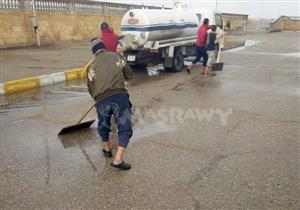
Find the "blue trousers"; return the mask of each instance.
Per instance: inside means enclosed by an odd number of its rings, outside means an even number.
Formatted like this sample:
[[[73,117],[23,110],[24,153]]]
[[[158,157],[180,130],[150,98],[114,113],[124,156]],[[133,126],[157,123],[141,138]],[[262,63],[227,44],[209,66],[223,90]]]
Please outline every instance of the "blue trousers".
[[[99,123],[98,121],[98,132],[103,142],[109,141],[109,135],[111,131],[111,117],[114,116],[118,131],[118,146],[126,148],[133,133],[132,129],[131,116],[131,105],[128,94],[116,94],[99,102],[96,105]]]
[[[200,60],[203,56],[203,66],[206,66],[207,64],[208,57],[206,47],[204,46],[198,47],[198,45],[196,49],[197,53],[196,57],[192,63],[195,64],[200,61]]]

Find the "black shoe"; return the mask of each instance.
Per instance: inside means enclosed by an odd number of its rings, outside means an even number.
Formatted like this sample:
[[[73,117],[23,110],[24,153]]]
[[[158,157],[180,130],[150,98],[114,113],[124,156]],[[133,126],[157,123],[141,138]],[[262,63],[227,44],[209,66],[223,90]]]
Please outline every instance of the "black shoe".
[[[191,70],[187,65],[185,68],[188,74],[191,74]]]
[[[103,153],[105,157],[110,157],[114,156],[112,155],[112,151],[110,150],[111,151],[107,151],[103,149]]]
[[[121,170],[127,170],[131,169],[131,165],[127,163],[126,164],[123,160],[123,162],[119,164],[114,164],[112,161],[111,165],[112,167],[117,168]]]

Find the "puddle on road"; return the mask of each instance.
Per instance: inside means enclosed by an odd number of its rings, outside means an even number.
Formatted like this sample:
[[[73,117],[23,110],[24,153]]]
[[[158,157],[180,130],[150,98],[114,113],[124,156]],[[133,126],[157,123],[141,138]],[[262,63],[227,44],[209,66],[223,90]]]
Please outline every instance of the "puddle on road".
[[[175,131],[176,127],[174,126],[172,126],[162,122],[156,122],[154,123],[148,124],[142,127],[134,129],[132,140],[132,141],[136,141],[146,137],[149,137],[158,134],[163,133],[167,133]]]
[[[241,54],[256,55],[264,55],[279,56],[293,57],[298,58],[300,57],[300,52],[284,53],[279,53],[263,52],[238,52]],[[230,51],[233,52],[235,51]]]
[[[9,111],[11,109],[42,106],[49,105],[55,105],[64,103],[68,100],[73,100],[85,97],[90,97],[87,89],[86,85],[83,80],[73,81],[74,82],[63,83],[52,86],[45,87],[38,89],[33,89],[21,92],[0,97],[0,113],[4,113]]]
[[[292,53],[283,53],[279,54],[278,55],[286,56],[291,57],[298,57],[299,59],[300,55],[300,52],[296,52]],[[276,53],[273,54],[276,55],[278,54],[274,54]]]
[[[96,128],[92,126],[92,128],[83,129],[69,134],[58,136],[65,150],[66,149],[79,146],[85,148],[92,147],[99,144],[101,142]],[[132,142],[139,141],[145,138],[153,136],[158,134],[174,132],[176,130],[176,126],[165,124],[167,123],[159,122],[156,122],[152,123],[146,124],[141,127],[133,128],[133,136],[130,141]],[[110,138],[111,141],[114,149],[118,148],[117,147],[117,139],[118,139],[115,126],[113,126]]]
[[[100,139],[97,130],[94,128],[87,128],[85,129],[80,130],[67,134],[58,136],[62,144],[65,149],[78,146],[79,145],[86,147],[93,146],[91,145],[97,144],[101,141],[99,141]]]
[[[17,93],[0,96],[0,113],[7,113],[10,109],[32,107],[50,105],[63,103],[67,100],[73,100],[81,98],[86,97],[90,98],[85,81],[86,80],[73,80],[65,83],[55,84],[57,85],[33,89]],[[130,86],[133,87],[137,86],[142,83],[152,82],[154,79],[148,76],[145,69],[140,70],[134,70],[135,74],[135,79],[132,81],[130,81]],[[163,79],[164,77],[155,78],[155,80]],[[166,77],[167,75],[163,75]]]
[[[45,69],[43,66],[26,66],[26,68],[34,70]]]
[[[246,40],[244,46],[235,48],[228,50],[225,51],[227,52],[234,53],[236,52],[244,54],[264,55],[274,55],[281,56],[294,57],[299,58],[300,56],[300,52],[283,53],[279,53],[263,52],[238,52],[244,50],[249,47],[253,46],[259,43],[259,41],[255,40]]]
[[[27,60],[34,61],[41,61],[41,59],[39,58],[31,58]]]
[[[259,43],[259,41],[255,40],[246,40],[245,43],[245,45],[240,47],[235,48],[227,50],[225,51],[228,52],[235,52],[243,50],[247,48],[248,47],[254,46],[255,45]]]

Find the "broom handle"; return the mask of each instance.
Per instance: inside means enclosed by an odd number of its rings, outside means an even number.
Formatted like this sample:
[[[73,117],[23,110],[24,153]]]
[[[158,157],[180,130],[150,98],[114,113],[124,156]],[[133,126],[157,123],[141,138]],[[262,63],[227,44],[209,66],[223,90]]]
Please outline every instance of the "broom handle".
[[[216,62],[219,63],[220,61],[221,47],[221,42],[223,46],[224,42],[224,37],[220,38],[223,40],[221,41],[219,41],[219,47],[218,51],[217,60]]]
[[[91,110],[95,105],[95,103],[93,103],[87,112],[85,112],[77,123],[78,125],[84,118]],[[94,60],[94,58],[90,60],[83,68],[86,69]]]
[[[83,68],[86,69],[94,60],[94,58],[89,61],[89,62],[85,64]]]
[[[218,55],[217,56],[217,61],[215,62],[219,63],[220,61],[221,47],[219,43]]]
[[[84,118],[92,109],[95,105],[95,103],[93,103],[87,112],[85,112],[77,123],[77,124],[81,123],[81,122]]]

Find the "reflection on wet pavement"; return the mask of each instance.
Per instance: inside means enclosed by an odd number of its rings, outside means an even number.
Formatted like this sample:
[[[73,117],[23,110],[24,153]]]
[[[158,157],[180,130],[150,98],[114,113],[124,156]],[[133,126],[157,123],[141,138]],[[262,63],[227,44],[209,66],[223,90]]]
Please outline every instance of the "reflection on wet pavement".
[[[65,103],[66,100],[73,100],[89,97],[87,92],[87,88],[84,82],[80,80],[78,81],[73,81],[73,83],[68,83],[67,85],[63,84],[59,84],[52,87],[46,87],[28,90],[19,93],[11,94],[5,96],[1,96],[0,112],[6,112],[10,110],[8,109],[13,109],[31,107],[50,105],[58,104],[61,103]]]
[[[132,141],[136,140],[141,139],[144,137],[150,137],[157,134],[164,133],[173,132],[176,128],[177,127],[166,124],[162,122],[157,122],[153,123],[145,124],[144,126],[134,129],[134,134],[132,138]]]

